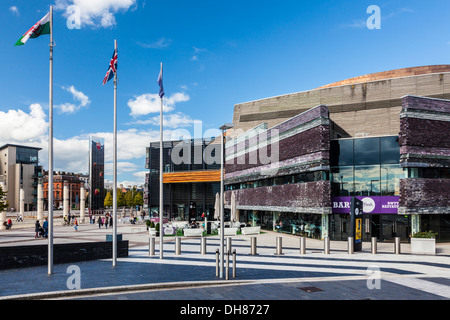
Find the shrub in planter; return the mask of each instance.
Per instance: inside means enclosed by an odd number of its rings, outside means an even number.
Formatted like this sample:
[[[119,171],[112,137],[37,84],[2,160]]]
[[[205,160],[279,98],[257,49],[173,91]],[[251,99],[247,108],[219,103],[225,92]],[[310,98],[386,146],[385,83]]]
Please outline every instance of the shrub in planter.
[[[434,233],[433,231],[428,231],[424,232],[418,232],[414,234],[413,234],[412,238],[430,238],[435,239],[438,233]]]
[[[424,232],[420,232],[413,234],[412,238],[411,239],[411,252],[414,253],[422,253],[435,254],[436,250],[435,246],[437,233],[435,233],[431,231],[428,231]]]

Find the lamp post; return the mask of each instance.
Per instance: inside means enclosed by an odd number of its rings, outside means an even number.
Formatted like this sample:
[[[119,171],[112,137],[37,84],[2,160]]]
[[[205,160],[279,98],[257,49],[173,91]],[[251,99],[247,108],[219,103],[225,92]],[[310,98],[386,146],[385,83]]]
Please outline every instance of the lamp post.
[[[225,159],[224,140],[225,139],[224,132],[229,129],[233,128],[235,126],[232,124],[225,124],[219,128],[222,132],[221,141],[221,174],[220,197],[220,241],[220,278],[223,278],[224,264],[224,163]]]

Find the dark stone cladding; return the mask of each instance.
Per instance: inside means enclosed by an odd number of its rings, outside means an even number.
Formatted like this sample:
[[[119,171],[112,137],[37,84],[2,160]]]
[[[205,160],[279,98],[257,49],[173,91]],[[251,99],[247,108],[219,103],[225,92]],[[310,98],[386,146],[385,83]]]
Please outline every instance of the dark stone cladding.
[[[412,178],[400,179],[400,189],[399,214],[422,214],[426,213],[435,214],[446,214],[450,213],[450,179],[434,179]]]
[[[238,138],[232,143],[227,145],[226,156],[245,151],[244,163],[240,163],[235,159],[234,163],[225,162],[225,185],[291,174],[329,169],[330,139],[330,124],[328,107],[320,105],[261,133]],[[235,190],[225,192],[225,204],[229,207],[231,200],[231,194],[235,192],[237,209],[250,210],[311,213],[318,214],[331,214],[330,181],[317,181],[316,182],[300,183]],[[250,160],[260,149],[250,150],[266,137],[270,138],[274,136],[275,129],[277,130],[280,138],[278,145],[279,156],[276,163],[276,170],[267,172],[263,170],[265,165],[259,161],[259,157],[255,157],[258,161],[254,164],[250,164]],[[266,154],[270,156],[272,149],[269,142]]]
[[[421,167],[446,168],[450,168],[450,101],[446,100],[412,96],[404,96],[402,100],[402,110],[400,114],[400,131],[399,135],[400,155],[400,162],[402,167],[407,168]],[[400,180],[399,214],[417,214],[450,213],[450,179],[438,179],[406,178]]]
[[[272,147],[273,141],[278,138],[273,132],[278,132],[279,136],[278,147],[278,156],[276,160],[279,170],[272,176],[277,176],[308,171],[312,171],[329,168],[330,132],[329,112],[327,106],[318,106],[261,133],[248,137],[242,138],[242,136],[234,140],[241,140],[227,145],[226,152],[227,160],[230,155],[239,154],[241,155],[225,162],[225,184],[230,184],[244,181],[255,180],[270,177],[266,175],[262,177],[259,175],[261,167],[268,163],[261,162],[261,148],[255,150],[253,146],[264,145],[264,154],[273,159],[272,151],[277,149]],[[267,146],[263,144],[267,138]],[[231,179],[230,173],[234,173]],[[298,162],[293,162],[295,158]],[[252,162],[252,159],[257,160]]]
[[[450,100],[432,99],[423,97],[405,96],[403,99],[402,110],[400,114],[400,131],[399,136],[400,154],[400,162],[403,167],[450,167]]]
[[[101,259],[107,259],[112,257],[112,242],[88,242],[84,243],[75,243],[53,244],[53,260],[54,264],[69,263]],[[6,269],[28,267],[46,265],[48,262],[48,245],[36,245],[18,246],[14,245],[12,246],[4,246],[0,247],[0,269]],[[128,257],[128,241],[117,241],[117,257]]]
[[[225,201],[228,206],[231,201],[231,193],[234,192],[236,196],[237,209],[268,211],[295,212],[317,214],[331,214],[330,181],[313,182],[264,187],[248,189],[243,189],[225,192]]]

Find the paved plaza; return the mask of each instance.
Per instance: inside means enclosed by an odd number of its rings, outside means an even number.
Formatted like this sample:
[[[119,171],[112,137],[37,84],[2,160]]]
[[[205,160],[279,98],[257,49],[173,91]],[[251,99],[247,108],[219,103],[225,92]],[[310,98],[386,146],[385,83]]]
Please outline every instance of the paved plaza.
[[[220,240],[219,236],[207,236],[207,254],[201,254],[201,238],[182,238],[180,255],[175,255],[175,237],[166,237],[163,248],[163,259],[159,259],[159,238],[156,239],[156,251],[154,256],[149,256],[149,236],[145,225],[118,224],[118,233],[123,235],[123,240],[129,240],[129,256],[118,260],[117,265],[113,268],[111,259],[80,262],[69,264],[54,264],[54,274],[47,275],[47,266],[0,270],[0,299],[40,299],[185,300],[363,300],[450,300],[450,244],[437,244],[437,255],[412,255],[408,243],[401,244],[401,254],[394,254],[394,243],[378,243],[378,254],[371,254],[370,243],[363,243],[363,251],[348,255],[346,242],[332,241],[330,254],[324,254],[323,241],[307,239],[305,255],[299,254],[299,237],[272,232],[263,232],[257,236],[257,255],[251,255],[251,236],[238,235],[232,238],[232,249],[236,249],[236,278],[233,278],[232,261],[230,257],[229,280],[216,277],[216,253]],[[112,233],[112,229],[99,228],[93,224],[80,224],[78,233],[70,226],[63,226],[55,219],[54,243],[105,241],[106,235]],[[11,230],[0,230],[0,246],[47,244],[47,239],[34,239],[34,228],[24,223],[16,223]],[[73,264],[78,268],[80,289],[71,290],[70,285]],[[276,255],[276,237],[282,237],[282,255]]]

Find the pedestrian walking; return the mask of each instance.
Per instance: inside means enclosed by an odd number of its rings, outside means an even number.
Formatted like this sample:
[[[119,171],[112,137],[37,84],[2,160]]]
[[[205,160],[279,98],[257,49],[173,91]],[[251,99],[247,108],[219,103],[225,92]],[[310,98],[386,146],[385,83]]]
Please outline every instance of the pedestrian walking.
[[[108,216],[107,214],[105,217],[105,227],[107,230],[108,226],[108,219],[109,221]]]
[[[113,217],[111,216],[109,221],[111,229],[113,226]]]
[[[76,218],[74,220],[74,227],[75,231],[78,231],[78,222]]]
[[[102,219],[100,215],[98,218],[98,222],[97,220],[99,228],[100,229],[101,229],[102,223]]]
[[[48,236],[48,218],[45,218],[45,220],[43,224],[44,233],[44,237],[47,238]]]
[[[40,225],[39,220],[36,220],[35,225],[35,239],[38,238],[39,238],[39,234],[41,226]]]

